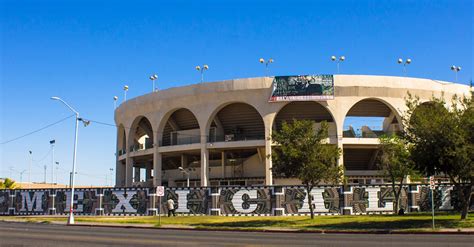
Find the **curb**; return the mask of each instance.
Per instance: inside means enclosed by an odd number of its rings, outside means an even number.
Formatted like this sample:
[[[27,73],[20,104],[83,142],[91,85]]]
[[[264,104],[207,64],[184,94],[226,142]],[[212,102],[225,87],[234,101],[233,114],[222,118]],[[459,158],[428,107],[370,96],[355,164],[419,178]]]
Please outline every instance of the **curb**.
[[[229,232],[253,232],[276,233],[297,233],[302,234],[306,233],[321,234],[366,234],[389,235],[427,235],[431,234],[438,235],[474,235],[474,231],[410,231],[388,230],[362,230],[358,231],[342,230],[310,230],[302,229],[304,230],[294,229],[296,230],[288,229],[248,229],[242,228],[238,229],[216,228],[201,228],[179,227],[158,227],[134,225],[115,225],[99,224],[77,223],[73,225],[69,225],[55,222],[50,222],[47,224],[56,225],[61,225],[69,227],[89,227],[112,228],[140,229],[159,230],[167,230],[190,231],[206,231]],[[0,220],[0,222],[30,223],[37,224],[46,224],[39,222],[17,221],[10,221]]]

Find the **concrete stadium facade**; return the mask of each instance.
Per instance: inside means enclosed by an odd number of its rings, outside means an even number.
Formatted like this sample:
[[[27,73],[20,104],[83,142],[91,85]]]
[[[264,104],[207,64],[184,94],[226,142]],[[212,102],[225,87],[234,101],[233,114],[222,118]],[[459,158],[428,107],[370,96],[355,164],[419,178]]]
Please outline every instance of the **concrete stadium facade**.
[[[282,122],[294,119],[310,119],[318,123],[325,120],[329,123],[329,143],[338,145],[344,152],[338,164],[345,167],[345,174],[352,184],[362,183],[367,184],[384,183],[383,179],[379,176],[374,164],[379,142],[377,136],[401,130],[401,117],[406,109],[405,98],[408,92],[419,97],[422,102],[429,101],[433,96],[442,97],[449,101],[453,95],[470,95],[469,86],[434,80],[402,77],[355,75],[334,75],[334,99],[315,101],[304,101],[268,102],[272,92],[273,77],[239,79],[177,87],[151,93],[131,99],[121,104],[115,111],[115,122],[117,126],[117,143],[116,186],[141,187],[164,185],[170,187],[186,187],[189,177],[190,187],[215,186],[288,185],[300,184],[299,180],[280,177],[272,175],[272,161],[268,158],[274,145],[270,138],[272,131],[281,127]],[[375,117],[382,120],[378,130],[365,125],[356,130],[344,124],[347,117]]]

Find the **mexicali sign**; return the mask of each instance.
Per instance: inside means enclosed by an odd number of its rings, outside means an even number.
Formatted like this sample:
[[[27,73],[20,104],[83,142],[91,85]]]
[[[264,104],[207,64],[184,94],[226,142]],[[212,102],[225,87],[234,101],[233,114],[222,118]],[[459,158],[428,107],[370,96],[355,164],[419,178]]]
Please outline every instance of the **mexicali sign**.
[[[167,188],[161,206],[156,195],[156,188],[103,188],[77,189],[74,196],[74,212],[80,215],[150,215],[156,212],[167,213],[165,201],[171,198],[177,203],[176,213],[195,215],[305,215],[309,213],[308,196],[305,189],[299,186],[259,186],[255,187]],[[315,213],[322,215],[386,213],[392,213],[394,197],[390,186],[321,186],[313,189],[310,193],[313,199]],[[71,193],[69,189],[50,189],[46,190],[0,190],[0,215],[22,215],[65,214],[69,213]],[[407,185],[402,188],[401,205],[406,211],[430,211],[429,185]],[[457,203],[453,185],[439,185],[435,191],[435,209],[440,210],[455,210]]]

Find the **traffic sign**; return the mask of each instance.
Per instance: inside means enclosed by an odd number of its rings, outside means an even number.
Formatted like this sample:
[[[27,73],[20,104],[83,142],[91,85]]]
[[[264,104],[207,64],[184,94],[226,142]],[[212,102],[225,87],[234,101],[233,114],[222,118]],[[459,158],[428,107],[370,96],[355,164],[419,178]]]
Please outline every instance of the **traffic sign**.
[[[430,184],[430,189],[435,189],[435,180],[434,176],[430,176],[429,180]]]
[[[156,192],[157,196],[161,197],[164,196],[165,192],[164,186],[157,186],[157,188]]]

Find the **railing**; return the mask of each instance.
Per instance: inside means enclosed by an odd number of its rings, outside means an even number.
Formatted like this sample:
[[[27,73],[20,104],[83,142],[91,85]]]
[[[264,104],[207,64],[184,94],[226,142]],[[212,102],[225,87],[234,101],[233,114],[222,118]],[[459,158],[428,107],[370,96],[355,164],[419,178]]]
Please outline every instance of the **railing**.
[[[122,150],[118,150],[118,156],[120,156],[126,154],[126,149],[120,149]]]
[[[264,140],[265,139],[264,134],[260,135],[250,135],[232,134],[226,134],[228,135],[224,135],[210,136],[208,140],[210,142],[223,142],[242,141],[260,140]]]
[[[165,143],[162,141],[160,142],[160,146],[167,146],[184,145],[189,144],[200,143],[200,136],[195,136],[197,135],[191,136],[184,136],[180,135],[178,138],[170,140],[170,142],[169,143]]]
[[[148,149],[153,148],[153,143],[149,142],[144,143],[146,144],[135,144],[130,146],[129,148],[130,152],[138,151],[140,150],[144,150]]]
[[[343,130],[343,137],[350,138],[378,138],[383,135],[389,133],[382,130],[381,131],[379,126],[373,127],[363,126],[359,129],[356,130],[351,126],[347,127]],[[374,129],[379,129],[377,130],[372,130]]]

